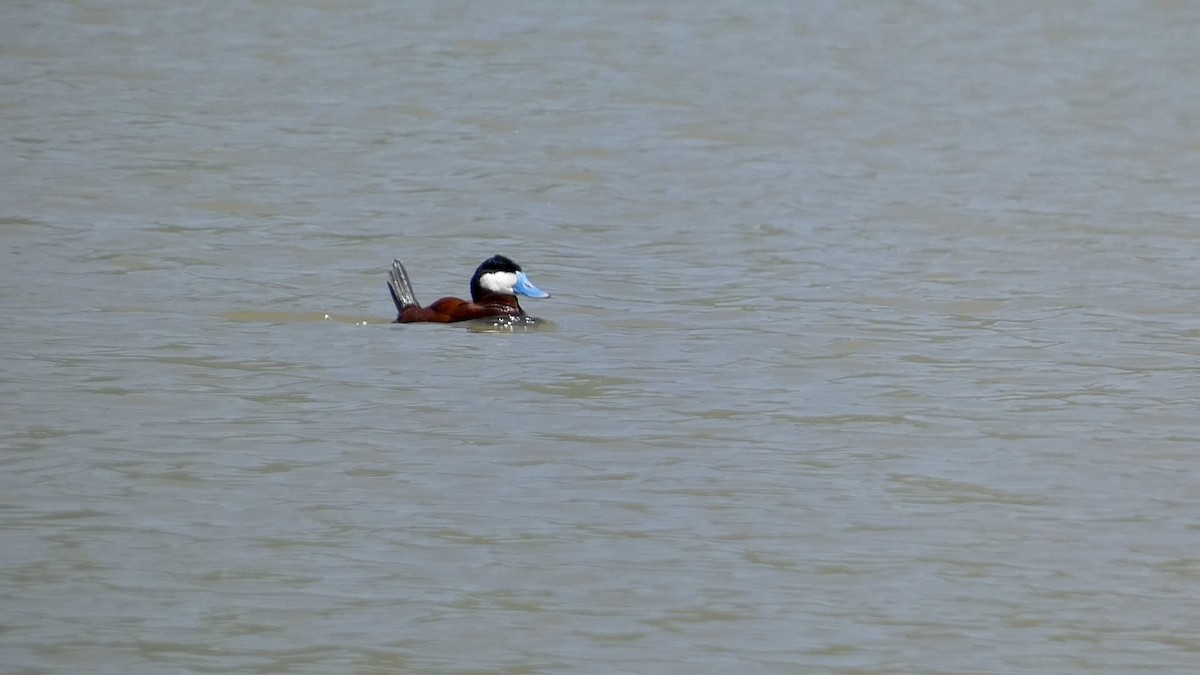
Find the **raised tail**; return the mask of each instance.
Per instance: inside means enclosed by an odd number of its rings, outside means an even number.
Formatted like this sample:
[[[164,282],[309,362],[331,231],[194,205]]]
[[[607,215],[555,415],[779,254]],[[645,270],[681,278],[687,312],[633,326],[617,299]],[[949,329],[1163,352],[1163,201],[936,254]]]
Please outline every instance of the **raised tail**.
[[[412,287],[405,269],[399,259],[394,259],[389,273],[388,286],[391,295],[397,308],[398,313],[402,313],[407,307],[420,306],[413,292]]]

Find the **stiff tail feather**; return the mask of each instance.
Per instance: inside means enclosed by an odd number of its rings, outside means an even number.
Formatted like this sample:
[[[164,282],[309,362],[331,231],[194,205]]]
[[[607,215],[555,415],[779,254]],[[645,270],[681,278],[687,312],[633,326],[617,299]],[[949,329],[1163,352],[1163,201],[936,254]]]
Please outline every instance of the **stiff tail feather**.
[[[394,259],[389,273],[388,288],[399,313],[403,312],[407,307],[420,305],[416,298],[405,269],[399,259]]]

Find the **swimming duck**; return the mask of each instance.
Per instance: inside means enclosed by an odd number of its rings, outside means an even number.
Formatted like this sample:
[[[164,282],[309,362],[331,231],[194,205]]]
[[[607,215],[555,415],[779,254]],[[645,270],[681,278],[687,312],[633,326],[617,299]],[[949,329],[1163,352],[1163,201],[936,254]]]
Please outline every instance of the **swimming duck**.
[[[523,317],[525,313],[518,303],[517,294],[532,298],[546,298],[551,296],[532,284],[520,266],[505,256],[495,255],[478,266],[470,282],[471,298],[470,302],[456,297],[444,297],[423,308],[415,297],[405,269],[398,258],[393,261],[389,275],[388,288],[398,310],[397,323],[424,322],[455,322],[473,319],[504,316]]]

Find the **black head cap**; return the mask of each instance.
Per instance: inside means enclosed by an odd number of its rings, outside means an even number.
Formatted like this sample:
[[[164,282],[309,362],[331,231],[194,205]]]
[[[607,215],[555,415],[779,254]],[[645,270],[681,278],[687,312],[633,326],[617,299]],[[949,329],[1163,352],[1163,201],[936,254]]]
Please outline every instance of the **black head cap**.
[[[502,255],[497,254],[486,260],[477,268],[475,275],[478,276],[484,273],[496,271],[510,272],[514,272],[522,271],[522,268],[510,259]]]
[[[483,296],[483,291],[480,285],[480,277],[485,274],[492,272],[510,272],[514,273],[522,271],[522,268],[510,259],[502,255],[497,254],[481,263],[474,273],[470,283],[471,296],[473,301],[477,301]]]

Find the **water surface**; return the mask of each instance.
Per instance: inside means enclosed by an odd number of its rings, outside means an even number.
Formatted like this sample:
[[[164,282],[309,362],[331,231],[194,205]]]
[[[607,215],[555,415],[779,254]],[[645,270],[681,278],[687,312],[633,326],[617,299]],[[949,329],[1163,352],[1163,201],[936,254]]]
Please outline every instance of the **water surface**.
[[[207,2],[23,2],[0,8],[0,240],[3,429],[0,433],[0,664],[6,672],[1069,673],[1185,672],[1200,659],[1197,378],[1198,126],[1200,10],[1184,2],[908,3],[861,7],[729,3]],[[464,293],[472,269],[495,252],[513,256],[552,298],[523,304],[545,323],[520,331],[387,323],[394,315],[383,281],[392,257],[403,258],[421,300]]]

